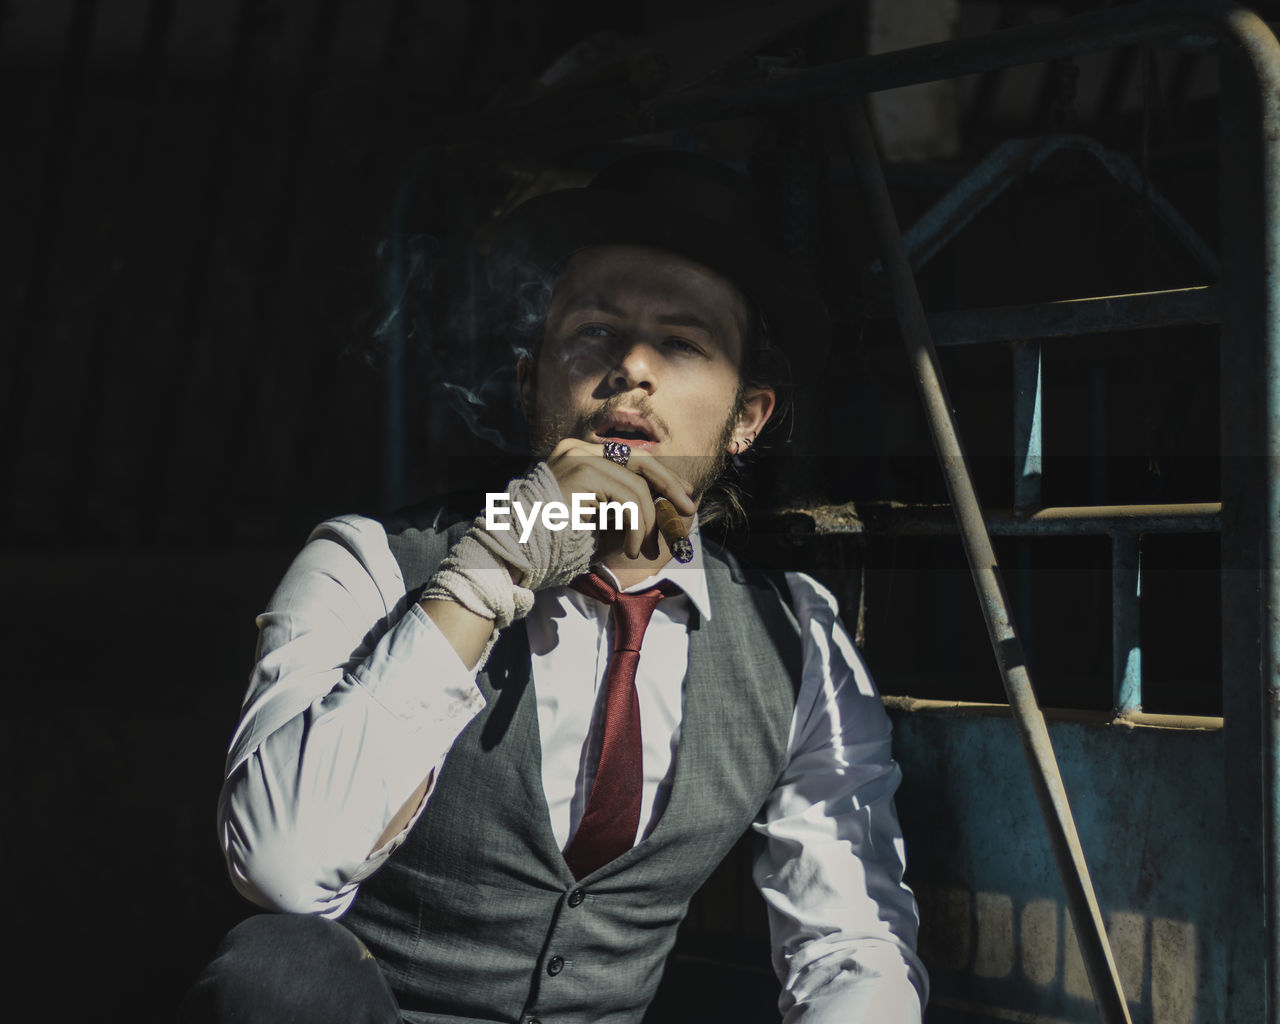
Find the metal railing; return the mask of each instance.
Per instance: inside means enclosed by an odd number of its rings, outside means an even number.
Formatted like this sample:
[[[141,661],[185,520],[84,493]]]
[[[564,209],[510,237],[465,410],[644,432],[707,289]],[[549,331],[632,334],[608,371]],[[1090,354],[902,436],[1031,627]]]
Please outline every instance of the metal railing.
[[[988,631],[1023,748],[1096,1003],[1103,1021],[1127,1024],[1130,1019],[1123,990],[1045,721],[1036,699],[1021,641],[1006,597],[1001,574],[961,442],[905,244],[900,233],[861,97],[845,100],[854,168],[864,190],[873,231],[879,244],[903,338],[922,399],[981,604]]]
[[[1202,299],[1161,299],[1182,322],[1211,318],[1213,305],[1222,310],[1223,430],[1223,559],[1224,717],[1232,759],[1227,774],[1228,819],[1239,839],[1235,861],[1222,870],[1241,872],[1241,907],[1266,906],[1261,920],[1242,915],[1233,936],[1229,989],[1230,1019],[1280,1021],[1280,895],[1274,882],[1280,867],[1280,538],[1280,477],[1274,464],[1280,448],[1280,235],[1280,50],[1267,26],[1253,13],[1233,7],[1142,5],[1066,21],[858,59],[807,71],[781,72],[753,92],[749,101],[763,106],[826,93],[856,94],[1061,57],[1131,43],[1167,42],[1198,46],[1217,40],[1224,54],[1222,185],[1224,276],[1221,298],[1212,292]],[[1128,1021],[1128,1012],[1040,710],[1035,699],[983,516],[967,469],[906,250],[894,217],[860,99],[845,99],[856,163],[893,291],[898,317],[929,419],[981,601],[1101,1016],[1106,1021]],[[1114,625],[1117,706],[1132,707],[1141,699],[1133,608],[1140,568],[1134,531],[1113,534],[1113,590],[1119,606]],[[728,98],[710,93],[679,100],[686,117],[692,108],[705,115]],[[1021,419],[1024,459],[1035,462],[1034,416]],[[1022,487],[1018,496],[1025,511],[1035,504],[1035,489]],[[1266,949],[1263,970],[1251,970],[1251,950]],[[972,333],[981,313],[952,318]],[[1022,362],[1023,375],[1038,374],[1038,358]],[[1025,311],[1006,313],[1020,333]],[[1081,308],[1091,316],[1103,299]],[[1122,311],[1144,300],[1119,302]]]
[[[799,70],[773,69],[768,80],[744,89],[710,89],[655,101],[636,122],[652,128],[833,95],[845,97],[1132,44],[1218,45],[1223,55],[1222,237],[1224,281],[1214,292],[1155,300],[1177,322],[1200,322],[1220,310],[1223,377],[1222,502],[1224,716],[1229,758],[1225,799],[1235,837],[1233,862],[1222,867],[1238,878],[1241,913],[1230,937],[1229,1019],[1280,1022],[1280,896],[1274,881],[1280,874],[1280,489],[1275,455],[1280,449],[1280,48],[1266,24],[1249,11],[1226,5],[1143,4],[1070,19]],[[1036,704],[983,519],[954,426],[932,343],[859,99],[845,99],[857,164],[894,288],[897,310],[957,514],[996,655],[1015,714],[1100,1014],[1107,1022],[1129,1018],[1039,709]],[[1122,612],[1116,616],[1116,702],[1123,707],[1140,700],[1140,677],[1130,656],[1137,624],[1130,610],[1139,572],[1135,538],[1127,534],[1113,539],[1113,585]],[[1034,463],[1033,417],[1022,419],[1025,458]],[[972,332],[986,311],[951,316],[954,324]],[[1093,317],[1107,300],[1095,299],[1065,315]],[[1024,352],[1023,379],[1038,373],[1038,358]],[[1025,510],[1035,505],[1035,490],[1024,485],[1017,497]],[[1152,298],[1128,297],[1112,305],[1128,311]],[[1003,329],[1028,333],[1015,309]],[[1266,950],[1262,970],[1257,969],[1257,949]]]

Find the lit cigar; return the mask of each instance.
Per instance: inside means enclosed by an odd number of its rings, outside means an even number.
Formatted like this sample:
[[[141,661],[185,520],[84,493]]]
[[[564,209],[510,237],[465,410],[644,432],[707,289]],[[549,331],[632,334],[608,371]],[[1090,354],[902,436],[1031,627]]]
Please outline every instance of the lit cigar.
[[[654,504],[658,529],[666,540],[675,559],[682,564],[690,562],[693,556],[693,547],[684,523],[672,502],[663,496],[659,496],[654,499]]]

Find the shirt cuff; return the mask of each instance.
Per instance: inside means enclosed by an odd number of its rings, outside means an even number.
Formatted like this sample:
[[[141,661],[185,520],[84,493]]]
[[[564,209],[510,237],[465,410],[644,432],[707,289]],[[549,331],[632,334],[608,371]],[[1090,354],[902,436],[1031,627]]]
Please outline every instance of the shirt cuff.
[[[353,674],[355,682],[364,687],[373,699],[402,721],[414,735],[422,737],[434,735],[445,740],[440,749],[447,749],[465,725],[485,707],[485,699],[475,682],[474,671],[464,665],[452,645],[415,600],[404,616]]]

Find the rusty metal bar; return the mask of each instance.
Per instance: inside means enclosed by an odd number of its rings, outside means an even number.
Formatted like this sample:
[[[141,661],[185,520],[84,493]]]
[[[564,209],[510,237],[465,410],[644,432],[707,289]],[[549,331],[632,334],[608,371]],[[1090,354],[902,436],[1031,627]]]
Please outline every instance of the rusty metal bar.
[[[1035,697],[1020,640],[1008,609],[998,566],[961,445],[911,266],[887,189],[861,96],[844,101],[854,167],[864,190],[869,216],[879,243],[904,341],[913,367],[981,602],[989,633],[1022,744],[1099,1014],[1106,1024],[1130,1021],[1127,1004],[1046,725]]]
[[[1091,334],[1172,326],[1214,324],[1219,321],[1219,291],[1213,285],[1187,288],[1067,300],[1034,304],[937,313],[927,316],[936,347],[969,345],[996,342],[1016,342],[1028,339],[1068,338]]]
[[[1053,722],[1079,722],[1103,726],[1116,726],[1126,728],[1149,728],[1207,732],[1221,731],[1225,727],[1224,719],[1219,716],[1176,715],[1133,711],[1123,713],[1099,710],[1047,707],[1042,709],[1045,720]],[[931,699],[894,695],[885,695],[881,697],[885,706],[892,711],[908,714],[923,713],[956,717],[1009,717],[1012,712],[1008,704],[939,699]]]
[[[1211,533],[1220,531],[1222,507],[1218,502],[1179,504],[1060,507],[1044,508],[1025,518],[1007,510],[984,509],[981,514],[990,535],[1018,537],[1095,535],[1124,536],[1158,533]],[[779,510],[778,517],[805,517],[813,523],[812,532],[819,534],[856,534],[906,536],[953,535],[959,530],[951,506],[910,506],[893,503],[858,503],[838,505],[800,506]]]

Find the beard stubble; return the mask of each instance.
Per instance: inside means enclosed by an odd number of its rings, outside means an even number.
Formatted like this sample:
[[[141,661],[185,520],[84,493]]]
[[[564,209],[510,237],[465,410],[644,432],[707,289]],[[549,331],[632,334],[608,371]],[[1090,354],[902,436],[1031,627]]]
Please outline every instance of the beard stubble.
[[[545,459],[560,441],[569,437],[587,441],[596,426],[623,405],[666,427],[645,402],[627,403],[622,395],[614,395],[592,413],[572,417],[556,411],[544,416],[536,404],[530,411],[530,435],[532,451],[537,458]],[[743,390],[740,386],[731,411],[725,420],[711,452],[705,455],[691,456],[661,457],[662,461],[694,486],[694,501],[699,502],[706,493],[724,474],[729,464],[728,446],[742,408]]]

